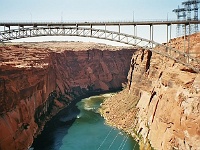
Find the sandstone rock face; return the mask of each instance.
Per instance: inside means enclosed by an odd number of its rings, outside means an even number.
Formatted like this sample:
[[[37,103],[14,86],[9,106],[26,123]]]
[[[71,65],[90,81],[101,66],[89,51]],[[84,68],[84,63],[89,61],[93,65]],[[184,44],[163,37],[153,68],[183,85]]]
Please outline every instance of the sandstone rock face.
[[[200,34],[198,33],[196,33],[190,36],[186,36],[185,39],[185,43],[184,41],[184,37],[181,37],[173,39],[170,41],[171,45],[171,46],[175,48],[183,51],[185,50],[185,52],[189,52],[193,57],[200,57],[200,53],[199,51],[200,45],[199,40],[200,42]],[[189,45],[188,43],[189,40]]]
[[[129,81],[127,88],[115,96],[105,101],[102,106],[102,114],[106,119],[108,123],[126,131],[139,140],[142,141],[149,146],[148,141],[152,147],[159,150],[174,149],[189,149],[196,150],[200,149],[200,99],[200,90],[199,92],[200,85],[199,74],[187,71],[184,66],[180,65],[169,59],[160,56],[148,51],[142,51],[142,50],[133,56],[128,77]],[[173,40],[173,45],[181,47],[182,43],[178,40]],[[193,43],[195,50],[198,43]],[[195,34],[193,38],[199,36]],[[195,57],[199,57],[197,54]]]
[[[134,50],[129,48],[125,49],[117,49],[113,47],[108,47],[100,45],[77,43],[58,43],[59,46],[55,46],[57,43],[23,44],[15,44],[1,45],[0,48],[1,53],[0,62],[0,134],[0,149],[5,150],[20,150],[27,149],[32,144],[34,136],[36,136],[43,127],[45,122],[60,109],[67,105],[74,98],[95,92],[108,91],[114,89],[122,88],[122,83],[127,81],[126,77],[128,73],[130,61]],[[73,50],[73,46],[79,44]],[[98,48],[105,48],[102,50]]]
[[[76,91],[76,95],[82,95],[84,92],[92,90],[93,92],[101,90],[105,91],[113,89],[119,88],[123,82],[126,82],[126,76],[128,71],[130,60],[130,56],[129,56],[132,52],[128,50],[118,51],[112,51],[104,50],[104,51],[93,49],[95,50],[81,51],[67,51],[63,52],[62,56],[59,54],[55,53],[51,55],[52,60],[52,64],[56,72],[57,81],[58,89],[63,93],[68,93]],[[128,58],[129,61],[124,60]]]
[[[38,128],[38,124],[37,124],[35,119],[36,112],[39,113],[38,116],[39,117],[43,114],[47,114],[48,110],[47,106],[51,105],[52,101],[49,99],[49,95],[55,88],[55,80],[54,82],[55,75],[50,68],[37,69],[35,68],[28,70],[20,68],[20,69],[12,67],[9,68],[1,69],[1,91],[2,95],[0,101],[1,110],[0,111],[1,115],[0,120],[0,132],[2,133],[0,136],[0,149],[26,149],[31,143]],[[39,111],[39,106],[45,106],[46,108],[42,107]]]

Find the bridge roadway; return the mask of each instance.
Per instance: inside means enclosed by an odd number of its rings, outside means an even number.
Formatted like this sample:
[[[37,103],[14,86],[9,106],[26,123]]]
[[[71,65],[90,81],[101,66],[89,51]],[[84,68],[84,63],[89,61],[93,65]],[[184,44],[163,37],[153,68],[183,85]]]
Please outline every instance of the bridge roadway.
[[[162,21],[130,21],[108,22],[110,21],[106,22],[72,22],[0,22],[0,26],[10,27],[11,26],[22,26],[20,27],[27,26],[92,26],[107,26],[124,25],[135,25],[133,26],[140,25],[166,25],[183,24],[187,25],[192,24],[200,24],[200,21],[193,21],[195,20],[187,21],[168,21],[164,20]]]

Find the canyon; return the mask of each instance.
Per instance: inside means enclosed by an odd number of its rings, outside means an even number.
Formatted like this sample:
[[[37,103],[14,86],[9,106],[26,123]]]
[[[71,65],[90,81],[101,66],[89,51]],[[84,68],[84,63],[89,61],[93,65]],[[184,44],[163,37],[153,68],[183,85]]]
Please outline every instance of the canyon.
[[[0,149],[27,149],[32,143],[34,138],[39,134],[46,122],[60,110],[65,107],[76,98],[93,94],[110,91],[118,89],[122,89],[122,91],[104,101],[101,105],[101,114],[105,119],[107,124],[123,130],[133,136],[140,144],[140,149],[153,149],[164,150],[169,149],[198,150],[200,146],[200,74],[170,59],[151,52],[151,51],[140,49],[137,50],[130,47],[116,47],[100,44],[77,42],[44,42],[42,43],[10,43],[0,45],[0,115],[0,133]],[[190,38],[190,52],[193,57],[200,58],[199,48],[200,34],[197,33],[185,38]],[[175,39],[170,40],[170,45],[175,48],[182,50],[187,43],[183,43],[183,36]]]
[[[200,150],[200,74],[170,59],[148,51],[140,50],[135,53],[132,58],[129,73],[127,79],[129,80],[124,90],[112,97],[104,101],[102,105],[101,112],[103,116],[106,120],[107,124],[114,126],[125,131],[130,134],[138,140],[140,144],[140,149],[151,149],[151,147],[160,150],[176,149],[183,150]],[[200,34],[197,33],[190,36],[190,46],[189,51],[193,57],[200,58],[200,44],[199,46],[200,38]],[[183,37],[170,40],[171,46],[180,50],[184,50],[184,42]],[[199,63],[197,67],[200,67]]]
[[[74,99],[92,94],[121,89],[123,83],[127,82],[126,78],[129,70],[130,61],[133,54],[136,50],[129,47],[116,47],[100,44],[77,42],[44,42],[40,43],[8,43],[0,45],[0,117],[0,149],[5,150],[24,150],[30,147],[34,139],[41,131],[48,120],[66,106]]]

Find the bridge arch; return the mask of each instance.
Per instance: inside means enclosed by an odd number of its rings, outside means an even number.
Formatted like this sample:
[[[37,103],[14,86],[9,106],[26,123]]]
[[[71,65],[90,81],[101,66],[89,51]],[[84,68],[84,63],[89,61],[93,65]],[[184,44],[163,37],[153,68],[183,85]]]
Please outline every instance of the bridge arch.
[[[9,30],[1,31],[0,34],[0,42],[4,42],[16,39],[17,39],[42,36],[72,36],[87,37],[101,39],[118,42],[130,45],[135,47],[136,48],[140,48],[144,49],[149,50],[160,55],[167,57],[192,69],[197,72],[200,72],[200,68],[199,68],[193,65],[196,64],[200,64],[200,60],[193,57],[192,56],[168,46],[158,43],[154,41],[139,37],[131,35],[118,32],[100,29],[92,28],[79,27],[57,26],[44,26],[40,27],[31,27],[21,28]],[[154,49],[155,47],[159,47],[159,49]]]

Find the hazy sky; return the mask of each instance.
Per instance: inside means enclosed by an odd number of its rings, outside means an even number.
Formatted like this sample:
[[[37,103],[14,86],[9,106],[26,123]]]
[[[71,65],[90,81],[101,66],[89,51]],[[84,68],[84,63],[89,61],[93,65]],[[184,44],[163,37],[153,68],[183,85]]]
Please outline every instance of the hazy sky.
[[[168,14],[170,19],[175,19],[176,15],[171,11],[176,8],[181,4],[181,0],[0,0],[0,21],[28,21],[32,20],[41,21],[45,20],[49,21],[53,20],[60,21],[62,18],[64,21],[83,20],[89,20],[93,21],[100,20],[114,20],[112,21],[119,20],[133,20],[133,11],[135,20],[158,19],[166,19]]]
[[[67,21],[65,22],[72,21],[127,21],[138,20],[161,20],[167,19],[167,14],[169,19],[176,19],[176,15],[171,11],[181,5],[182,0],[0,0],[0,21]],[[143,34],[143,32],[140,33]]]

